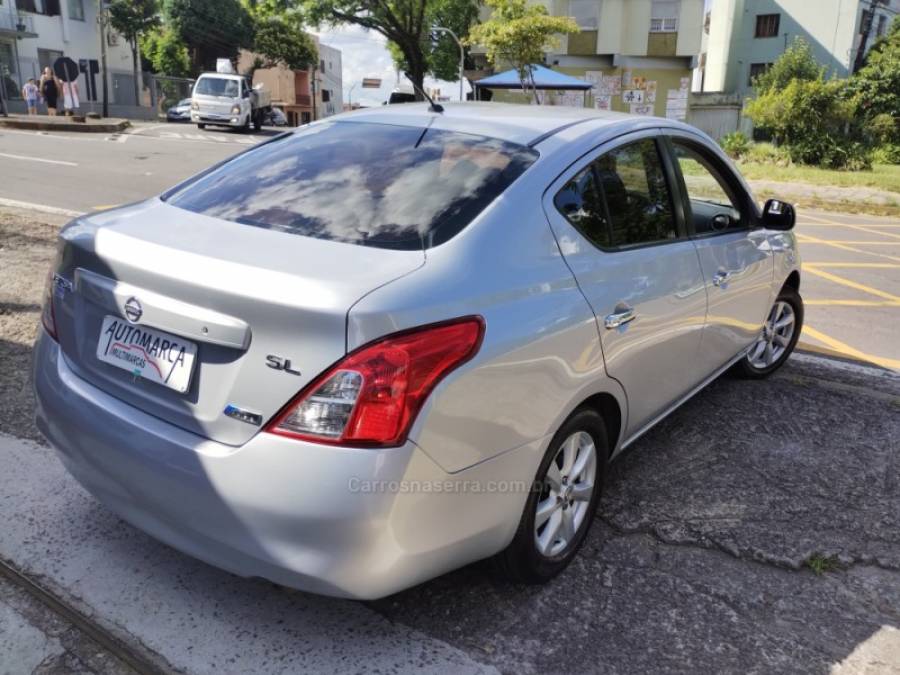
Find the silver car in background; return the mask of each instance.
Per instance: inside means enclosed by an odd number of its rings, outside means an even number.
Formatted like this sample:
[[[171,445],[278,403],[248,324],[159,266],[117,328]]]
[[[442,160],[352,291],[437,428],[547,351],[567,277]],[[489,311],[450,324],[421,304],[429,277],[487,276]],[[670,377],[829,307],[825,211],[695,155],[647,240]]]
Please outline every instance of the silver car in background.
[[[184,552],[235,573],[324,594],[358,598],[382,597],[479,559],[492,557],[513,580],[546,582],[572,561],[594,517],[609,460],[708,382],[731,367],[750,377],[766,376],[785,362],[800,334],[803,312],[792,206],[771,199],[760,213],[746,184],[713,141],[692,127],[668,120],[575,109],[474,103],[446,106],[442,113],[418,104],[349,113],[287,133],[217,165],[155,199],[76,219],[60,235],[58,258],[50,271],[34,360],[38,426],[78,481],[122,518]]]

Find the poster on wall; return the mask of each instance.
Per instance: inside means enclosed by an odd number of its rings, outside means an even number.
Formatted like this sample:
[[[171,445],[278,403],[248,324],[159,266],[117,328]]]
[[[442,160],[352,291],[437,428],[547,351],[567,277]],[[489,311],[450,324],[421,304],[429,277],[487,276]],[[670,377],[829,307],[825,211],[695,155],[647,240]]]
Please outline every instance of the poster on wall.
[[[554,105],[560,106],[577,107],[584,107],[584,95],[581,91],[575,92],[558,91],[555,97]]]
[[[593,92],[604,94],[604,87],[605,83],[602,71],[585,71],[585,80],[591,84]]]
[[[611,110],[611,106],[612,98],[610,95],[600,95],[596,96],[595,95],[594,104],[595,109],[602,110]]]
[[[623,90],[627,89],[632,87],[632,70],[623,70],[621,78],[621,86]]]
[[[631,114],[638,115],[652,116],[654,113],[654,106],[646,104],[631,104],[630,109]]]
[[[622,91],[622,97],[623,103],[630,104],[638,104],[644,102],[644,91],[637,89],[633,89],[629,90]]]

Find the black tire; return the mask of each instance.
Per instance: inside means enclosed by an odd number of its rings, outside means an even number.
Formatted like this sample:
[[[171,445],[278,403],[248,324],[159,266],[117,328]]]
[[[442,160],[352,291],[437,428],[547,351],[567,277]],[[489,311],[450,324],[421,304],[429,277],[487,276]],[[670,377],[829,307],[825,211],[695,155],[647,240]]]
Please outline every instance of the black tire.
[[[196,127],[200,130],[204,130],[206,128],[206,124],[202,123],[198,123]]]
[[[767,377],[780,368],[793,352],[802,330],[804,315],[804,307],[802,299],[797,290],[790,287],[784,286],[776,299],[776,304],[783,302],[790,306],[794,314],[793,331],[786,347],[779,357],[772,363],[764,367],[754,364],[751,359],[751,355],[755,347],[735,365],[734,371],[738,376],[750,379],[759,379]]]
[[[508,547],[494,558],[495,566],[501,575],[514,582],[533,584],[545,583],[559,574],[568,566],[582,545],[594,519],[602,490],[609,456],[609,450],[605,423],[601,415],[592,409],[582,408],[574,412],[555,434],[539,467],[534,486],[530,492],[516,534]],[[552,555],[545,555],[538,550],[535,529],[536,508],[541,497],[546,494],[542,486],[551,463],[556,461],[564,442],[580,431],[590,434],[596,453],[593,490],[582,520],[565,548]]]

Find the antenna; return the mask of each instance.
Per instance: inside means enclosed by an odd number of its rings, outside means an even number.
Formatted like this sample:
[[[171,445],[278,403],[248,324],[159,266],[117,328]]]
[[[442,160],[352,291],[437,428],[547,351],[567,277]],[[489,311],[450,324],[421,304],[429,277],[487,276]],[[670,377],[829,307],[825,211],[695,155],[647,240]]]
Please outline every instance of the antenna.
[[[404,71],[404,74],[411,83],[414,89],[424,97],[430,104],[429,111],[437,113],[443,113],[444,109],[442,105],[437,104],[422,88],[418,87],[408,71]]]

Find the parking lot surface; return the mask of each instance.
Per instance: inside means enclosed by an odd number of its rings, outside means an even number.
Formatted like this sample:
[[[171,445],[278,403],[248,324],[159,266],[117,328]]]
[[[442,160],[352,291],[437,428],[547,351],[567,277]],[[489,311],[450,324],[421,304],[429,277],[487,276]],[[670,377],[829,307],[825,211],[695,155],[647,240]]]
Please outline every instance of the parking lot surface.
[[[0,390],[4,403],[0,417],[0,504],[5,520],[0,532],[0,556],[166,668],[190,672],[392,672],[396,671],[546,673],[579,672],[676,672],[893,673],[900,661],[900,377],[889,369],[866,367],[800,354],[768,381],[746,381],[723,376],[635,444],[613,467],[596,524],[572,568],[545,587],[521,587],[498,581],[487,564],[476,564],[378,602],[358,603],[322,598],[227,574],[163,546],[109,513],[70,478],[33,429],[27,367],[39,311],[40,291],[60,218],[6,209],[0,215]],[[882,358],[893,358],[892,345],[837,333],[844,321],[828,324],[834,307],[818,315],[814,304],[807,315],[812,328]],[[811,276],[804,275],[804,295],[817,297]],[[826,262],[804,246],[804,262]],[[868,306],[850,307],[867,317]]]

